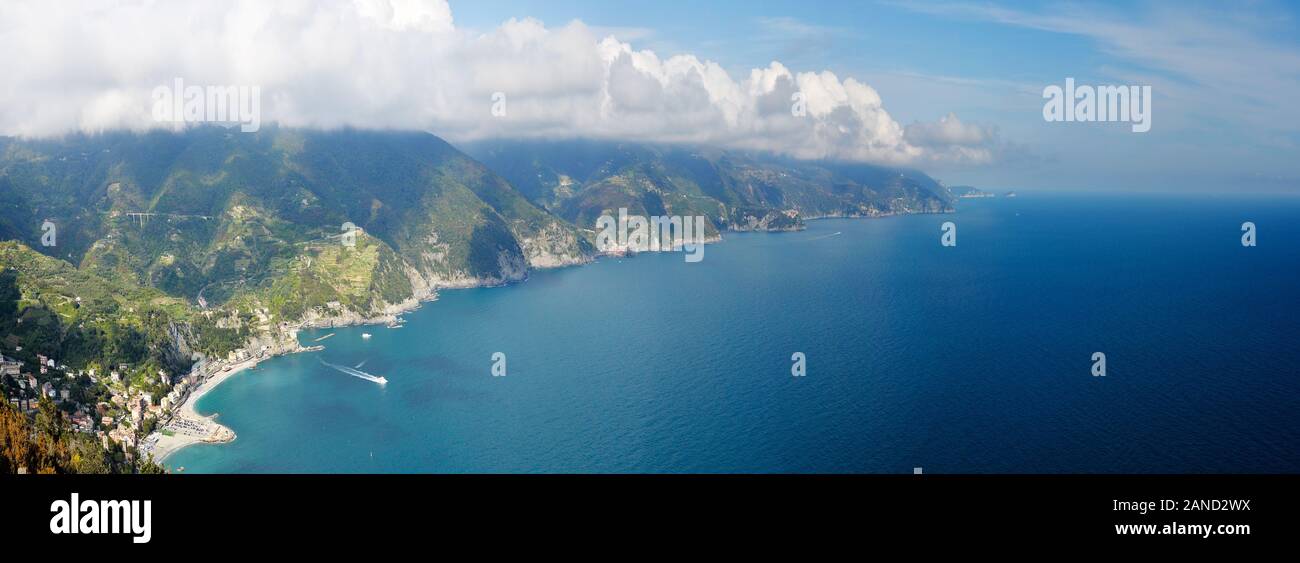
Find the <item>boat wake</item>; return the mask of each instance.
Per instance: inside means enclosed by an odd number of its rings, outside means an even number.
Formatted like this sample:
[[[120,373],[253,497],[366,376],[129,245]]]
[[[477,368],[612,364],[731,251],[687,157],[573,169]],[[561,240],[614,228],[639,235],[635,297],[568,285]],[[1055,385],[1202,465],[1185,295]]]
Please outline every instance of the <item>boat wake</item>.
[[[837,232],[825,235],[806,239],[806,241],[813,241],[820,240],[833,237],[838,236],[842,234],[842,232]]]
[[[380,384],[381,385],[386,385],[387,381],[386,377],[373,375],[356,369],[327,362],[323,360],[319,360],[321,364],[325,365],[343,373],[362,379]]]

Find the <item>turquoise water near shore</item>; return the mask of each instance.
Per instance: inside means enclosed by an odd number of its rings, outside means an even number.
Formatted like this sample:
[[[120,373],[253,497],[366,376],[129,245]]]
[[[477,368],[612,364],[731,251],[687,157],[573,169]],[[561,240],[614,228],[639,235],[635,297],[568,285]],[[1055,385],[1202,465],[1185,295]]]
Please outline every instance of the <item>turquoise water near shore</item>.
[[[537,273],[511,287],[447,291],[408,316],[405,328],[359,327],[303,332],[304,344],[333,331],[324,351],[274,358],[227,381],[198,402],[199,412],[214,412],[239,435],[231,444],[193,446],[170,456],[166,465],[192,472],[874,472],[893,473],[1046,472],[1298,472],[1300,462],[1300,198],[1021,193],[1018,199],[962,200],[956,214],[811,221],[806,232],[728,234],[695,264],[668,252]],[[321,360],[388,377],[385,387],[328,368]],[[1259,246],[1242,248],[1240,226],[1246,220],[1258,224]],[[949,220],[958,226],[958,246],[940,246],[940,225]],[[791,354],[806,354],[807,377],[791,377]],[[1108,376],[1092,377],[1092,353],[1106,353]],[[507,376],[491,377],[492,355],[506,354]]]

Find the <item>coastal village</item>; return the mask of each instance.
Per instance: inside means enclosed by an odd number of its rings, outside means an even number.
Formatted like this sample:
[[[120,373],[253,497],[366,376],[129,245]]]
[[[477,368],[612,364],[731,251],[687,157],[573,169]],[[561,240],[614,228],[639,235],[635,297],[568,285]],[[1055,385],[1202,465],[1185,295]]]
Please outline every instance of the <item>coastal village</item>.
[[[11,406],[26,416],[34,416],[42,400],[48,400],[65,414],[76,432],[94,436],[106,451],[119,453],[128,461],[136,459],[160,461],[172,452],[193,443],[222,443],[235,440],[235,432],[215,421],[216,415],[202,416],[193,407],[200,397],[230,377],[277,355],[324,349],[321,345],[303,346],[297,340],[298,330],[305,327],[384,323],[391,327],[401,326],[397,314],[418,306],[418,300],[390,308],[384,315],[374,318],[342,312],[341,304],[333,302],[326,306],[327,313],[299,323],[275,322],[267,310],[254,310],[253,336],[222,358],[208,358],[196,353],[188,373],[180,374],[122,363],[106,367],[96,365],[74,368],[41,353],[24,352],[22,346],[12,345],[9,350],[0,349],[0,387]]]
[[[285,323],[272,328],[269,316],[261,314],[261,336],[252,338],[242,347],[232,351],[223,359],[209,359],[198,356],[188,373],[180,374],[122,363],[106,367],[97,365],[74,368],[41,353],[24,352],[22,346],[13,345],[9,350],[0,349],[0,387],[11,406],[25,415],[34,416],[41,400],[48,400],[67,416],[74,431],[94,437],[107,451],[120,453],[127,460],[152,458],[158,460],[183,446],[198,442],[220,443],[234,440],[235,434],[209,417],[199,415],[192,406],[202,394],[231,375],[275,355],[306,349],[296,343],[296,328]]]
[[[198,416],[187,404],[211,380],[234,371],[233,365],[261,360],[269,352],[264,348],[254,352],[239,348],[222,361],[199,361],[188,374],[177,376],[161,370],[145,374],[127,364],[119,364],[108,369],[97,367],[74,369],[38,353],[33,364],[0,353],[0,378],[10,405],[27,415],[34,415],[41,399],[48,399],[67,415],[75,431],[93,436],[109,451],[120,450],[129,461],[137,456],[160,458],[165,452],[158,450],[159,443],[170,441],[224,442],[234,439],[234,433],[205,417]]]

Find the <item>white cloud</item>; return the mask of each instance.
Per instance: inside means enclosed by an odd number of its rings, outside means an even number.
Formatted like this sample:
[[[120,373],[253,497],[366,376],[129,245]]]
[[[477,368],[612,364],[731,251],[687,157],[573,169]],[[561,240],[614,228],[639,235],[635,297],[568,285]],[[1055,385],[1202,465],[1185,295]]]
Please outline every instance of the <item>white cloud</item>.
[[[456,141],[493,137],[589,137],[664,142],[695,142],[778,152],[802,158],[828,158],[900,163],[947,158],[971,161],[965,140],[942,137],[949,127],[966,127],[954,115],[932,126],[915,124],[906,129],[891,118],[877,92],[866,84],[826,72],[793,72],[776,61],[737,80],[714,63],[685,54],[665,59],[610,36],[601,37],[580,21],[549,28],[534,19],[510,20],[483,34],[457,28],[445,0],[369,0],[204,2],[199,0],[50,2],[21,0],[0,5],[0,52],[5,53],[4,82],[0,84],[0,134],[36,136],[120,128],[141,129],[160,126],[151,119],[152,90],[180,76],[189,85],[248,85],[262,88],[262,122],[288,126],[423,129]],[[808,112],[801,118],[791,114],[794,92],[803,92]],[[492,116],[493,93],[506,94],[506,116]]]
[[[917,146],[928,149],[927,154],[931,159],[980,164],[991,162],[1002,147],[995,128],[978,124],[962,122],[953,112],[933,123],[918,122],[905,127],[905,135],[907,140]]]

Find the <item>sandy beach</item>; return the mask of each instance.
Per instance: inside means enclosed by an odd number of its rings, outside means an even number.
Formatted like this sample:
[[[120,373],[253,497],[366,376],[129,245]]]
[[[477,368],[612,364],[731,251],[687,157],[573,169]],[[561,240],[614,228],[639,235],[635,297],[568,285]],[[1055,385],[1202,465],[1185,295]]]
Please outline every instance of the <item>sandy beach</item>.
[[[217,413],[205,416],[198,413],[195,405],[205,394],[236,374],[256,366],[264,358],[247,360],[225,368],[207,379],[188,395],[186,399],[176,410],[171,420],[163,428],[168,434],[158,431],[151,435],[148,440],[154,442],[149,451],[157,462],[163,463],[169,455],[187,446],[198,443],[223,443],[233,441],[237,436],[232,430],[216,422]]]
[[[292,345],[257,358],[253,358],[221,368],[192,391],[180,405],[175,408],[171,420],[142,441],[139,452],[144,455],[152,455],[155,462],[162,463],[172,454],[188,446],[199,443],[226,443],[234,440],[237,436],[231,429],[215,421],[219,413],[204,416],[198,413],[195,405],[207,393],[235,375],[273,357],[286,354],[322,350],[323,345],[303,346],[297,342],[297,330],[304,328],[312,328],[378,324],[385,324],[397,321],[403,313],[418,309],[423,302],[436,300],[437,292],[430,291],[391,307],[381,316],[371,317],[317,319],[302,322],[289,333]],[[317,343],[326,339],[333,333],[317,339]]]

